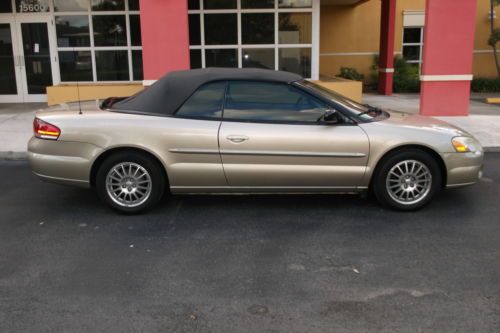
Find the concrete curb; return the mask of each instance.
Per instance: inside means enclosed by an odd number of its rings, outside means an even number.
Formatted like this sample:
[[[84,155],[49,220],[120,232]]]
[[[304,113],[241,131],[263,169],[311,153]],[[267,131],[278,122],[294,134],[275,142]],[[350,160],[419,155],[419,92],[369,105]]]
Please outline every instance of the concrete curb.
[[[23,160],[27,159],[27,152],[20,152],[6,151],[4,152],[0,151],[0,160]]]
[[[11,161],[12,160],[26,160],[27,158],[27,152],[20,152],[6,151],[4,152],[0,151],[0,161],[3,160]],[[484,147],[485,154],[486,153],[500,153],[500,146],[496,147]]]

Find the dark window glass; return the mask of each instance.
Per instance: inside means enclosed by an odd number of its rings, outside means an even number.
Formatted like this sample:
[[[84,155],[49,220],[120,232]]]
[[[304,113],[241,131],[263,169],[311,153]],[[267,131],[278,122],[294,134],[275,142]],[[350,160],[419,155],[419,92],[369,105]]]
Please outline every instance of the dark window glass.
[[[201,43],[200,19],[200,14],[190,14],[188,15],[189,19],[189,31],[190,45],[200,45]]]
[[[201,56],[201,50],[190,50],[190,68],[193,69],[200,68],[202,67]]]
[[[73,15],[69,16],[56,16],[56,27],[57,43],[59,47],[69,47],[90,46],[90,42],[89,23],[88,16],[80,15]]]
[[[95,51],[96,60],[97,80],[100,81],[128,81],[129,77],[128,60],[127,51]]]
[[[404,31],[403,43],[420,43],[421,39],[421,28],[405,28]]]
[[[49,0],[16,0],[16,12],[21,13],[29,13],[48,12],[50,9],[49,4]],[[0,0],[3,1],[10,1],[8,0]]]
[[[94,41],[95,46],[123,46],[127,45],[125,17],[124,15],[95,15],[91,18],[93,19]]]
[[[61,81],[92,81],[93,79],[92,69],[91,52],[89,51],[61,51],[58,53],[59,57],[59,62],[61,78]]]
[[[238,67],[237,54],[237,49],[207,49],[205,52],[206,67]]]
[[[176,114],[177,115],[185,117],[202,118],[211,118],[220,119],[222,112],[222,104],[226,83],[224,82],[212,82],[204,85],[197,90],[181,107]]]
[[[200,9],[200,0],[188,0],[188,9],[191,10],[196,10]]]
[[[204,9],[234,9],[238,8],[236,6],[237,0],[203,0],[204,2]]]
[[[311,48],[283,48],[279,50],[279,69],[283,71],[293,72],[307,78],[311,77]]]
[[[237,44],[237,14],[204,14],[205,36],[205,44],[208,45]]]
[[[54,0],[54,7],[55,11],[87,11],[88,9],[88,2],[84,1],[74,0]]]
[[[14,58],[13,45],[11,35],[11,28],[10,24],[6,23],[2,23],[0,26],[0,95],[17,94],[16,77],[15,65]]]
[[[253,122],[251,121],[307,122],[316,123],[318,119],[322,116],[327,108],[323,103],[296,88],[286,84],[262,82],[239,82],[235,81],[229,83],[229,87],[224,109],[224,119],[229,119],[246,121]]]
[[[274,48],[270,49],[242,49],[242,66],[245,67],[261,68],[274,69],[275,67],[275,52]]]
[[[251,14],[241,14],[242,26],[242,44],[274,44],[274,13],[253,13]]]
[[[129,16],[130,24],[130,31],[131,45],[134,46],[141,46],[141,34],[140,19],[140,15],[131,15]]]
[[[408,61],[418,61],[420,58],[420,46],[416,45],[418,46],[403,46],[403,58]]]
[[[242,0],[241,3],[241,7],[244,9],[251,9],[258,8],[256,9],[263,8],[274,8],[274,0]]]
[[[141,1],[137,0],[129,0],[129,10],[136,10],[136,11],[140,10],[139,2]]]
[[[124,0],[92,0],[91,3],[91,9],[94,11],[110,11],[123,10],[125,9],[125,5]]]
[[[138,81],[143,80],[143,69],[142,54],[142,50],[132,50],[132,56],[133,76],[133,80],[134,80]]]
[[[279,44],[310,44],[312,41],[312,17],[311,13],[279,13]]]
[[[12,13],[12,4],[10,0],[2,0],[4,1],[0,1],[0,13]]]
[[[279,2],[278,4],[279,8],[311,8],[312,6],[312,0],[278,0]]]

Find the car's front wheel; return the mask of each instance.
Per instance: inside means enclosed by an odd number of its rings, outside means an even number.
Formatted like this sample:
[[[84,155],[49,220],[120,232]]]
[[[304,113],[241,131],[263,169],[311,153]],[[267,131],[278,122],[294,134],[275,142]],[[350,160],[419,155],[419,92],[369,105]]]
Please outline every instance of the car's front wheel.
[[[382,160],[374,175],[374,179],[372,184],[374,193],[378,201],[383,205],[399,210],[416,210],[428,204],[441,187],[441,175],[440,168],[436,160],[430,155],[424,151],[411,149],[413,150],[402,151],[392,154]]]
[[[123,213],[137,213],[151,208],[160,201],[163,195],[165,187],[165,177],[161,165],[153,159],[144,154],[127,152],[121,152],[112,155],[105,160],[98,169],[96,180],[96,188],[100,198],[110,205],[113,208]]]

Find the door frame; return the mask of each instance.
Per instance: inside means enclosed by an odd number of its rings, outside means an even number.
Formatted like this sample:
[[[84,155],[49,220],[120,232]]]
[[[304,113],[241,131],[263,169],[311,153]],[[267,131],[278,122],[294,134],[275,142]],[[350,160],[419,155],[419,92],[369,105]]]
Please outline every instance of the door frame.
[[[19,103],[23,101],[24,92],[22,82],[21,68],[20,63],[21,59],[19,55],[18,48],[18,39],[16,19],[12,16],[0,15],[0,24],[9,24],[11,36],[13,57],[14,59],[14,69],[17,92],[17,94],[9,94],[11,95],[4,94],[0,95],[0,99],[2,103]]]
[[[21,78],[20,79],[22,86],[22,102],[47,102],[47,94],[28,94],[27,80],[24,59],[24,53],[21,24],[26,23],[47,23],[47,31],[49,44],[51,67],[52,83],[56,84],[59,80],[60,75],[59,70],[57,52],[57,45],[54,20],[50,13],[31,14],[22,14],[16,15],[15,19],[17,48],[19,60],[20,74]]]

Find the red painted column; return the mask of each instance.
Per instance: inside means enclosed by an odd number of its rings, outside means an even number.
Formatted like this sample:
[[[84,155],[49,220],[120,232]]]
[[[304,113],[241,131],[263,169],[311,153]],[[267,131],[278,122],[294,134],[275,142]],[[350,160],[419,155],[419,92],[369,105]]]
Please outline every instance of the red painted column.
[[[188,9],[186,0],[140,0],[140,10],[143,64],[144,78],[145,81],[158,79],[169,71],[188,69],[190,68],[189,50]]]
[[[380,43],[379,54],[379,64],[378,87],[378,93],[385,95],[391,95],[393,91],[394,55],[394,34],[395,24],[396,0],[382,0],[381,11]]]
[[[472,70],[475,24],[476,16],[476,0],[427,0],[424,37],[420,111],[422,115],[441,116],[455,116],[468,115],[469,110],[470,84],[472,77]]]

